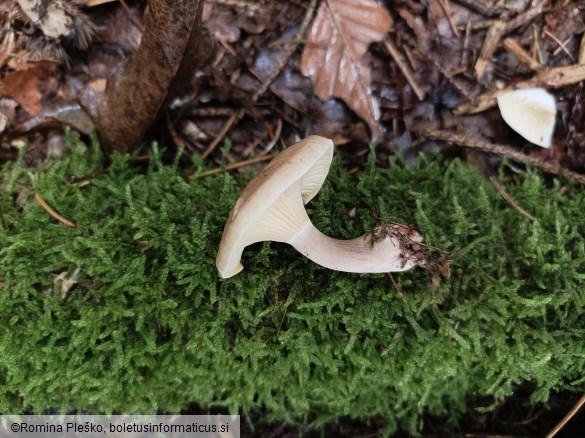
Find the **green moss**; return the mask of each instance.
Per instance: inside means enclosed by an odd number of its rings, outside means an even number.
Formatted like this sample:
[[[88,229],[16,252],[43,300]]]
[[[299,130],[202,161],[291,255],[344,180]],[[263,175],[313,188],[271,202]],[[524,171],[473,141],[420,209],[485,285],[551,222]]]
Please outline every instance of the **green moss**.
[[[389,219],[418,226],[427,243],[450,251],[452,277],[435,288],[423,268],[395,275],[406,301],[402,300],[386,274],[362,276],[323,270],[284,244],[256,243],[244,252],[244,272],[228,280],[220,280],[213,263],[225,220],[247,178],[224,174],[187,181],[176,166],[161,165],[156,149],[148,166],[123,155],[115,156],[109,172],[84,185],[67,184],[66,174],[89,175],[103,166],[96,147],[88,152],[72,139],[67,156],[44,172],[30,172],[15,164],[4,165],[0,177],[0,413],[73,407],[98,412],[177,412],[193,401],[205,407],[222,406],[241,414],[262,408],[270,420],[325,422],[346,414],[355,418],[385,417],[388,432],[398,427],[415,432],[423,409],[456,420],[472,400],[487,396],[495,401],[521,386],[531,388],[533,402],[545,401],[552,390],[585,391],[585,317],[582,311],[585,300],[585,195],[581,187],[546,181],[531,171],[505,186],[513,198],[538,219],[532,223],[515,211],[475,169],[458,161],[444,163],[436,159],[408,169],[392,161],[389,171],[371,166],[356,176],[347,176],[338,162],[321,192],[309,206],[309,214],[321,231],[339,238],[354,238]],[[71,229],[49,216],[33,197],[37,192],[63,216],[81,225]],[[78,270],[76,282],[62,300],[62,279],[71,277]],[[356,207],[355,218],[346,214]]]

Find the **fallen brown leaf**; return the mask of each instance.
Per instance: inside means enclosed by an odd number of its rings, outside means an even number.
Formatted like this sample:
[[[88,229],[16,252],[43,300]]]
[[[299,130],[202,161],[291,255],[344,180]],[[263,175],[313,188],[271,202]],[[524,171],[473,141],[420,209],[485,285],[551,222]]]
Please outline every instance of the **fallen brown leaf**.
[[[50,69],[44,66],[39,66],[25,70],[17,71],[7,74],[4,78],[0,80],[0,94],[11,97],[19,103],[29,114],[34,115],[38,113],[41,109],[41,103],[42,95],[40,89],[40,84],[46,79]]]
[[[392,20],[387,10],[372,0],[323,0],[309,33],[301,60],[301,72],[312,79],[315,92],[323,101],[333,97],[340,97],[360,117],[366,121],[371,130],[374,139],[380,136],[381,132],[378,122],[379,106],[371,94],[369,88],[371,80],[369,68],[362,59],[370,44],[382,40],[391,27]]]

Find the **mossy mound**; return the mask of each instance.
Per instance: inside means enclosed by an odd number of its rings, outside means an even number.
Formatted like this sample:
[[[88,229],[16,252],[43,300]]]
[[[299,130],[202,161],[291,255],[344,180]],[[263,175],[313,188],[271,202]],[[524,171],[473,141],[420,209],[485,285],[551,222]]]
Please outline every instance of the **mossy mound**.
[[[66,183],[67,174],[88,175],[102,167],[100,155],[71,140],[67,155],[46,171],[32,173],[13,163],[0,170],[0,413],[76,408],[100,413],[177,412],[194,402],[204,407],[225,406],[234,414],[262,410],[268,420],[322,422],[346,415],[355,418],[385,417],[388,432],[398,428],[416,432],[423,410],[457,419],[471,400],[487,397],[495,402],[522,385],[531,389],[533,402],[546,401],[551,390],[585,391],[585,218],[585,193],[581,187],[546,181],[531,171],[504,187],[516,201],[538,219],[533,223],[513,209],[475,169],[457,160],[446,164],[435,158],[410,169],[393,162],[387,170],[373,166],[351,177],[336,163],[322,191],[307,207],[316,227],[336,238],[355,238],[387,220],[416,225],[428,244],[450,251],[451,277],[436,288],[423,268],[395,275],[402,298],[387,275],[359,275],[323,270],[284,244],[266,243],[253,245],[244,252],[244,271],[229,280],[220,279],[213,263],[225,220],[245,182],[243,177],[226,174],[186,180],[176,165],[162,165],[154,149],[149,166],[139,165],[128,156],[116,155],[109,171],[85,185]],[[56,221],[33,199],[36,192],[79,228],[70,228]]]

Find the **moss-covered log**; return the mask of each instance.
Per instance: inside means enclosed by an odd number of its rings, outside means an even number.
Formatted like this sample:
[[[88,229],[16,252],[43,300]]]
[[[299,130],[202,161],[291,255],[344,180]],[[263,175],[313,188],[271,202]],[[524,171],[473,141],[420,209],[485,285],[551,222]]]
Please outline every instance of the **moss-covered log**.
[[[44,172],[30,173],[13,163],[0,170],[0,411],[4,413],[72,407],[97,412],[177,412],[194,401],[204,407],[225,406],[233,412],[264,411],[271,420],[322,422],[344,415],[361,418],[383,415],[390,431],[397,427],[415,432],[423,409],[455,419],[475,400],[492,400],[493,406],[520,387],[531,389],[533,402],[546,401],[551,390],[585,391],[585,243],[585,194],[581,188],[529,172],[504,185],[512,197],[537,219],[533,223],[513,209],[475,169],[460,162],[424,162],[412,169],[392,162],[389,171],[371,166],[354,176],[347,176],[338,162],[320,194],[308,205],[309,215],[323,232],[342,239],[361,235],[387,219],[417,225],[427,243],[450,251],[452,277],[435,288],[423,268],[396,275],[403,299],[385,274],[362,276],[321,269],[286,245],[271,243],[253,245],[244,252],[245,271],[229,280],[221,280],[213,264],[224,223],[246,179],[225,173],[187,181],[175,165],[161,165],[155,149],[148,169],[125,155],[114,155],[110,170],[85,185],[66,183],[67,174],[88,175],[100,168],[99,147],[81,154],[83,147],[72,140],[67,157]],[[68,227],[52,218],[34,199],[35,192],[79,228]]]

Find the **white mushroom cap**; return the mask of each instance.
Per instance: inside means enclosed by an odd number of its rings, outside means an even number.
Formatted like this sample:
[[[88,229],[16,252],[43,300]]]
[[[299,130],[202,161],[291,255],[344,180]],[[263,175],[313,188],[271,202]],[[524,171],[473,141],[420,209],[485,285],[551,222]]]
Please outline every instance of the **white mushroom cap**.
[[[537,145],[548,148],[551,144],[555,125],[556,113],[556,103],[554,97],[544,89],[538,88],[533,88],[529,89],[520,89],[502,93],[497,96],[498,105],[502,116],[505,122],[515,131],[527,140]]]
[[[334,147],[331,140],[313,135],[286,149],[281,153],[248,184],[231,212],[225,227],[215,264],[223,278],[228,278],[240,272],[243,268],[240,262],[241,255],[245,247],[253,243],[268,240],[288,242],[310,221],[303,206],[317,194],[325,180],[332,160]]]

